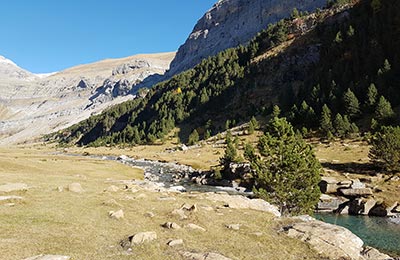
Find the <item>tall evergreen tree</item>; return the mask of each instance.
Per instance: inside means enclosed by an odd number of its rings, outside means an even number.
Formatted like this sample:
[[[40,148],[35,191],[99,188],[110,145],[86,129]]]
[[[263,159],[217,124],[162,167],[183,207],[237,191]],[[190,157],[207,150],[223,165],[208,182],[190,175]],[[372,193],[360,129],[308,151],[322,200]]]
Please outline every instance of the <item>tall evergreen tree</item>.
[[[344,93],[343,99],[345,111],[347,115],[351,118],[353,118],[357,117],[360,113],[359,101],[358,100],[354,93],[349,89]]]
[[[366,105],[369,107],[373,107],[376,103],[378,95],[378,92],[376,87],[374,83],[373,84],[372,82],[368,88],[367,94]]]
[[[390,120],[393,119],[394,115],[394,112],[391,106],[390,102],[385,99],[384,96],[382,96],[380,97],[375,110],[375,114],[374,116],[377,121],[378,119],[378,122],[386,124],[386,123],[390,123]]]
[[[329,134],[327,133],[330,132],[331,132],[333,128],[332,124],[331,111],[327,105],[325,103],[322,109],[320,121],[320,128],[325,135]]]
[[[256,175],[256,185],[254,190],[257,195],[265,199],[278,206],[282,214],[287,215],[294,215],[312,212],[319,199],[320,191],[318,184],[320,180],[320,171],[321,167],[313,152],[312,147],[299,137],[295,133],[292,126],[283,118],[276,117],[272,119],[268,128],[274,131],[267,132],[259,139],[258,148],[259,155],[255,155],[254,151],[249,150],[246,154],[246,158],[251,162],[251,166]]]

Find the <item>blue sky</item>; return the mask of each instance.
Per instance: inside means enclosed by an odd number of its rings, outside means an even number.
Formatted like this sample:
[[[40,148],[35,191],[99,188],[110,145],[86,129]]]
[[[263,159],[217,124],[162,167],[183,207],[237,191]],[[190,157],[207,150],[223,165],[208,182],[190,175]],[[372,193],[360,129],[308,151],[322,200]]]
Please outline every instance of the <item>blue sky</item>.
[[[12,1],[1,1],[0,6],[1,11],[0,18],[0,54],[12,60],[20,66],[34,73],[43,73],[57,71],[76,65],[92,62],[103,59],[123,57],[141,53],[152,53],[174,51],[183,43],[198,20],[217,0],[62,0],[14,0]]]

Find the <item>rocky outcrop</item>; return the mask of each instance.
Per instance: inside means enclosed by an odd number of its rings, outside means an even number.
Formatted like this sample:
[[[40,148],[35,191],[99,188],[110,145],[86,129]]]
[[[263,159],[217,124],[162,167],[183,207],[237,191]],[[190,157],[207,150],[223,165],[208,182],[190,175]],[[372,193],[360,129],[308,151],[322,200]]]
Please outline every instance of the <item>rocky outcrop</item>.
[[[311,11],[322,7],[326,4],[326,0],[305,0],[301,1],[295,0],[282,1],[278,0],[267,1],[261,0],[219,0],[197,23],[185,43],[179,49],[175,58],[172,62],[169,71],[166,75],[171,76],[190,68],[197,64],[203,59],[216,54],[221,51],[241,44],[245,44],[260,31],[267,28],[268,24],[273,23],[283,18],[289,17],[293,9],[296,8],[301,11]]]
[[[347,229],[346,228],[326,223],[316,220],[296,223],[291,226],[286,228],[288,237],[290,237],[299,239],[311,245],[322,257],[334,260],[350,259],[360,259],[363,248],[363,241]]]

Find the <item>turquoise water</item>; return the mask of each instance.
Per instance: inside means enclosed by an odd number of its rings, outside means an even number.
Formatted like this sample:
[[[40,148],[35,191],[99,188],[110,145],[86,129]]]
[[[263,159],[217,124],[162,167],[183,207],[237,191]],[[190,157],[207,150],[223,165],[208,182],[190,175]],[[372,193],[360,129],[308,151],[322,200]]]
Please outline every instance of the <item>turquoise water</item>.
[[[390,222],[385,218],[378,217],[358,216],[328,214],[327,214],[315,214],[316,218],[325,222],[345,227],[361,238],[365,244],[376,248],[381,251],[397,256],[400,256],[400,225],[397,225]]]

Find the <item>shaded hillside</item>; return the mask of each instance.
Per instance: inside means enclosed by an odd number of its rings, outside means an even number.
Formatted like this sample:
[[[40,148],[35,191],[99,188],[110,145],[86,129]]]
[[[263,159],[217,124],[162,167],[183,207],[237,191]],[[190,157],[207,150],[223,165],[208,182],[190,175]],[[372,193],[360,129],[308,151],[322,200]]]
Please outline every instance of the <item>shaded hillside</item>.
[[[185,141],[189,133],[195,128],[202,138],[204,133],[216,134],[227,126],[233,126],[238,123],[248,121],[251,116],[259,114],[267,116],[270,112],[273,104],[279,104],[283,111],[297,127],[319,128],[321,111],[324,105],[328,106],[331,125],[336,114],[340,113],[346,124],[354,122],[351,129],[355,131],[357,122],[361,127],[370,126],[364,123],[374,116],[379,97],[383,94],[395,107],[399,102],[398,94],[399,66],[398,48],[400,43],[400,20],[396,15],[400,10],[400,4],[396,1],[365,0],[361,1],[339,1],[328,9],[309,15],[302,15],[294,11],[291,19],[282,20],[259,34],[248,46],[229,49],[203,61],[195,67],[153,87],[144,98],[134,100],[114,107],[104,113],[73,126],[57,135],[61,142],[70,143],[101,145],[120,143],[142,144],[162,139],[177,126],[190,130],[181,133],[181,140]],[[377,91],[370,103],[366,102],[368,90],[373,82]],[[351,110],[356,102],[358,111]]]

